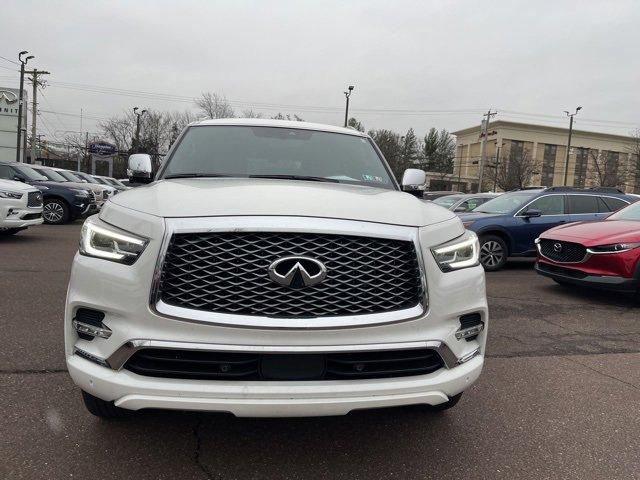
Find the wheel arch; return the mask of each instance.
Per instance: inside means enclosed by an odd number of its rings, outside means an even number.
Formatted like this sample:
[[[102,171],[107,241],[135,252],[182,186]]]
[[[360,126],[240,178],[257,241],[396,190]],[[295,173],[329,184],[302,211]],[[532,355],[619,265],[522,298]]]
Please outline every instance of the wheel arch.
[[[492,235],[496,236],[502,239],[505,243],[507,247],[509,256],[513,250],[513,241],[511,236],[504,230],[500,228],[495,228],[490,227],[477,232],[477,237],[482,238],[483,236]]]

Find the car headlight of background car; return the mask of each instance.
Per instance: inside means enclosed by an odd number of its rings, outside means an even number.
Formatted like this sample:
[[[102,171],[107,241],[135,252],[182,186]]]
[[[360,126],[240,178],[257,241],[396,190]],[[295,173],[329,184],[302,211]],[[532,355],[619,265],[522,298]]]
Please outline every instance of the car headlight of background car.
[[[23,193],[19,192],[15,192],[6,190],[0,190],[0,198],[14,199],[18,199],[22,198],[23,194]]]
[[[605,245],[590,247],[587,250],[588,253],[595,254],[601,254],[620,253],[628,251],[632,249],[640,247],[640,241],[635,243],[622,243]]]
[[[473,232],[467,230],[463,235],[451,241],[431,249],[433,255],[441,270],[444,272],[475,266],[479,264],[479,243],[477,235]]]
[[[79,250],[82,255],[99,258],[129,265],[133,264],[139,257],[148,243],[148,239],[136,235],[116,228],[107,224],[101,223],[99,226],[94,220],[86,220],[82,228]]]

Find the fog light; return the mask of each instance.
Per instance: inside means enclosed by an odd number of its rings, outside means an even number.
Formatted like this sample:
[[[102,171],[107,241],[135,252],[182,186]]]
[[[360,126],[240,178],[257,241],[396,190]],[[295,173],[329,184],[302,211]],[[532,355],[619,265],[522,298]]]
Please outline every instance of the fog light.
[[[476,336],[481,332],[482,332],[484,328],[484,324],[478,324],[467,328],[458,330],[455,335],[458,340]]]
[[[78,308],[72,322],[73,327],[78,333],[79,338],[90,341],[94,338],[97,337],[108,339],[111,335],[112,331],[106,326],[102,322],[105,316],[105,312],[87,308]]]
[[[481,319],[481,315],[478,313],[473,313],[469,314],[463,315],[459,318],[460,323],[460,329],[455,334],[457,340],[464,339],[468,341],[475,339],[479,333],[484,330],[484,323]]]
[[[107,339],[111,336],[112,332],[107,326],[101,325],[100,327],[86,323],[78,321],[79,320],[73,320],[73,325],[75,329],[79,334],[86,335],[92,337],[98,337]]]

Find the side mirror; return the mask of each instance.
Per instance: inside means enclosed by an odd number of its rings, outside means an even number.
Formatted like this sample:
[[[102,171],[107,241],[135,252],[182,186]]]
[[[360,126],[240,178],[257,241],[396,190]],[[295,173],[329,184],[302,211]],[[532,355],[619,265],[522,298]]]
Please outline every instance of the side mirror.
[[[423,192],[418,188],[426,183],[426,175],[424,171],[419,169],[405,169],[402,180],[402,190],[408,193],[410,193],[422,199]]]
[[[537,209],[530,209],[524,212],[523,212],[522,216],[526,218],[539,217],[543,214],[542,213],[541,210]]]
[[[454,213],[456,213],[467,212],[468,210],[467,206],[463,204],[464,205],[460,205],[454,209]]]
[[[134,154],[129,156],[127,174],[131,182],[144,183],[150,183],[153,181],[152,170],[152,164],[151,157],[147,154]]]

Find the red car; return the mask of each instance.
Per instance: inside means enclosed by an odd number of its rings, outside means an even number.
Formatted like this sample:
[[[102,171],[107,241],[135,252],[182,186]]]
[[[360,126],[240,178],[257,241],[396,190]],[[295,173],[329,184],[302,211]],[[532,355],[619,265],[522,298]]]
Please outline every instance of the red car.
[[[539,274],[549,277],[561,284],[574,284],[624,292],[638,292],[640,285],[640,202],[636,202],[612,214],[604,220],[595,222],[579,222],[556,227],[546,231],[536,240],[538,255],[536,269]]]

